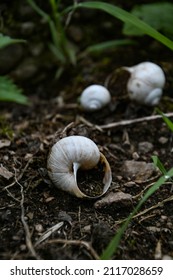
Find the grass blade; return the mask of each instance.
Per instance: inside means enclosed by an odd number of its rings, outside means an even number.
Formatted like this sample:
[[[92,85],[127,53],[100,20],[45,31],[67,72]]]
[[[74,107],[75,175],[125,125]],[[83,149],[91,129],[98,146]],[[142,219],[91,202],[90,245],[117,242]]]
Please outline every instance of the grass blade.
[[[169,179],[173,176],[173,168],[171,168],[164,176],[160,177],[156,183],[149,189],[148,190],[144,195],[135,208],[126,220],[122,226],[118,231],[106,248],[103,253],[101,257],[102,260],[109,260],[116,251],[117,250],[122,237],[122,236],[127,228],[128,225],[133,218],[133,216],[137,213],[140,208],[153,193],[158,190],[160,186],[161,186]]]
[[[95,1],[91,2],[88,2],[80,3],[77,5],[75,5],[75,9],[76,7],[85,8],[98,9],[108,13],[116,18],[117,18],[125,23],[129,23],[137,27],[138,28],[146,34],[160,42],[172,50],[173,50],[173,41],[170,40],[170,39],[163,35],[159,32],[143,21],[138,18],[132,14],[114,5],[103,2]]]
[[[166,175],[167,172],[164,166],[160,160],[157,156],[152,156],[152,160],[153,160],[155,166],[159,168],[159,169],[162,173],[162,174]]]
[[[119,46],[121,46],[135,44],[135,41],[126,39],[121,39],[123,40],[113,40],[100,43],[89,46],[86,50],[87,53],[97,52],[101,52],[108,49],[115,48]]]
[[[164,121],[170,130],[173,132],[173,122],[163,113],[162,113],[157,107],[156,110],[162,117]]]

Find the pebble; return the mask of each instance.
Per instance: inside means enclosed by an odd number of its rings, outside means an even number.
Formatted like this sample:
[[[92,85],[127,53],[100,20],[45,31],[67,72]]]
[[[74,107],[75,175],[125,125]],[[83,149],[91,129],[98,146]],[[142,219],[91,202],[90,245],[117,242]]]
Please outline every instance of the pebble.
[[[36,224],[35,226],[35,230],[40,233],[41,231],[42,233],[44,229],[43,228],[42,224]]]
[[[160,137],[158,140],[160,144],[166,144],[168,142],[168,138],[164,137]]]
[[[138,145],[138,151],[143,154],[145,154],[152,151],[153,149],[153,144],[149,142],[145,141],[144,142],[140,142]]]
[[[156,170],[156,169],[153,163],[147,163],[143,161],[126,160],[123,164],[122,169],[122,171],[123,177],[133,179],[133,181],[138,182],[142,182],[146,180],[151,177],[151,176]]]
[[[107,194],[107,195],[100,199],[101,200],[96,201],[94,205],[95,209],[100,209],[104,207],[108,207],[113,205],[116,206],[114,205],[120,206],[118,205],[128,206],[132,204],[132,195],[120,191],[118,192],[111,192]]]
[[[163,255],[162,258],[162,260],[172,260],[173,258],[171,256],[167,255]]]

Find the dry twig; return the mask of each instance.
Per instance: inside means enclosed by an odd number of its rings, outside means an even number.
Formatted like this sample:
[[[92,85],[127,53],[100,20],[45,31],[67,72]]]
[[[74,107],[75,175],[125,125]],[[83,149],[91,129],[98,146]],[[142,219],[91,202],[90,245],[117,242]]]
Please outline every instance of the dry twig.
[[[15,176],[15,182],[20,186],[21,190],[21,198],[20,202],[21,210],[21,221],[23,225],[25,233],[26,245],[28,249],[32,256],[36,258],[36,259],[40,259],[39,258],[33,246],[31,239],[31,235],[29,229],[29,227],[25,219],[25,215],[24,202],[24,196],[23,187],[18,181],[16,177],[16,174]]]
[[[73,240],[57,239],[51,239],[53,240],[49,240],[45,243],[52,244],[62,244],[66,245],[81,246],[85,247],[86,250],[87,248],[87,250],[91,255],[94,259],[99,260],[100,260],[100,258],[97,253],[89,243],[85,241],[77,240]]]
[[[162,118],[162,116],[160,115],[153,115],[151,116],[143,117],[130,120],[125,120],[117,122],[111,123],[105,125],[101,125],[98,127],[102,129],[106,129],[115,128],[121,126],[127,126],[133,124],[148,121],[146,122],[156,120]],[[170,113],[165,114],[166,117],[173,117],[173,113],[172,112]]]
[[[94,128],[101,132],[103,132],[103,128],[102,130],[101,126],[94,124],[90,122],[83,117],[82,116],[78,116],[77,119],[77,121],[81,122],[89,127]]]
[[[173,201],[173,195],[159,202],[155,205],[154,205],[149,208],[147,208],[133,216],[132,219],[134,219],[143,215],[154,209],[159,208],[157,207],[161,207],[165,204],[164,203],[171,201]],[[118,225],[123,223],[128,219],[123,219],[121,220],[116,222],[116,225]]]
[[[17,179],[15,176],[15,180],[10,184],[4,187],[3,190],[6,190],[11,187],[15,185],[17,181],[18,183],[22,178],[24,174],[32,160],[32,158],[30,158],[23,169],[20,173],[20,174]]]

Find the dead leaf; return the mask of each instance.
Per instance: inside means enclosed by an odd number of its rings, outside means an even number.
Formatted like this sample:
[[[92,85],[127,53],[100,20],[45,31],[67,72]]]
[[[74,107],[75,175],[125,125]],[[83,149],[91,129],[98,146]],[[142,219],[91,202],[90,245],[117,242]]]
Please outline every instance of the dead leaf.
[[[0,142],[0,149],[4,147],[7,147],[11,145],[11,141],[7,139],[1,139]]]
[[[1,176],[8,180],[13,177],[13,173],[9,171],[4,167],[3,166],[1,163],[0,168],[0,176]]]

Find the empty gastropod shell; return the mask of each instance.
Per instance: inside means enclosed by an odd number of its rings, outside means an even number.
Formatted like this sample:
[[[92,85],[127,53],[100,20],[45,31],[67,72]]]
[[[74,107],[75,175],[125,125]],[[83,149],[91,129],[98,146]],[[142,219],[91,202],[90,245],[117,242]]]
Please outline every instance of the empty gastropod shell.
[[[89,111],[95,111],[99,110],[105,106],[110,102],[111,98],[111,97],[110,93],[107,88],[101,85],[94,84],[89,86],[82,92],[80,99],[81,106],[82,106],[84,110]]]
[[[109,164],[105,157],[99,150],[96,144],[90,139],[86,137],[82,136],[69,136],[60,140],[52,147],[48,157],[47,165],[48,171],[49,176],[55,186],[78,197],[85,198],[94,198],[102,196],[106,192],[110,186],[112,180],[111,169]],[[78,180],[79,178],[78,173],[83,170],[87,173],[88,171],[88,176],[91,180],[90,184],[87,185],[87,188],[96,188],[101,182],[101,191],[95,194],[95,190],[91,191],[85,191],[84,187],[80,188]],[[95,178],[92,182],[92,178],[91,174],[97,174],[96,178],[99,178],[99,182],[95,181]],[[85,187],[85,180],[83,177],[83,183]]]
[[[135,101],[141,104],[152,106],[154,106],[158,104],[162,95],[164,84],[165,86],[165,76],[163,71],[161,67],[154,63],[150,62],[143,62],[139,64],[132,67],[122,67],[130,73],[130,77],[127,84],[127,89],[130,99]]]

